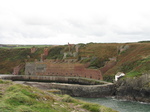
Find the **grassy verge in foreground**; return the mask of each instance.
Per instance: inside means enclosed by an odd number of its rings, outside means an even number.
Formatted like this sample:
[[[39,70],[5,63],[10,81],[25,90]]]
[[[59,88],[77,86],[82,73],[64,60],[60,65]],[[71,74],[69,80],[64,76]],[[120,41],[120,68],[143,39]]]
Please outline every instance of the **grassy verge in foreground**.
[[[33,87],[17,84],[15,84],[11,82],[0,80],[0,112],[118,112],[108,108],[104,107],[97,104],[87,103],[73,98],[67,95],[56,95],[51,93],[47,91],[43,91]]]

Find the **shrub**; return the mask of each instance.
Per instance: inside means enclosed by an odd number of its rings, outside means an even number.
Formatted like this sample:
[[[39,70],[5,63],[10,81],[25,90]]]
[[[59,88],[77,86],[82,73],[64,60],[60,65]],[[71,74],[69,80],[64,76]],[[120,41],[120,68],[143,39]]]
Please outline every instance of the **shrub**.
[[[103,78],[103,80],[109,82],[113,82],[114,81],[115,75],[104,75]]]
[[[58,59],[56,58],[61,59],[63,58],[63,54],[61,54],[61,51],[65,48],[62,46],[56,46],[58,47],[54,47],[50,49],[49,53],[50,54],[46,57],[52,59]]]
[[[97,104],[85,103],[85,105],[84,103],[82,107],[92,112],[100,112],[100,106]]]
[[[62,100],[63,102],[67,102],[71,103],[76,102],[76,100],[72,98],[72,97],[68,95],[64,95],[63,99]]]
[[[119,69],[121,72],[127,73],[131,71],[131,69],[132,71],[136,64],[136,61],[133,62],[126,62],[121,65]]]
[[[16,106],[21,105],[32,105],[34,102],[34,100],[20,92],[16,92],[18,93],[13,93],[9,95],[6,99],[6,103],[8,103],[8,104]]]
[[[0,84],[8,84],[12,82],[10,81],[6,81],[5,79],[5,81],[0,79]]]
[[[18,112],[34,112],[29,106],[21,105],[17,107],[16,110]]]
[[[109,61],[106,59],[96,58],[92,60],[91,61],[91,62],[89,66],[91,68],[99,68],[104,66],[106,61]]]

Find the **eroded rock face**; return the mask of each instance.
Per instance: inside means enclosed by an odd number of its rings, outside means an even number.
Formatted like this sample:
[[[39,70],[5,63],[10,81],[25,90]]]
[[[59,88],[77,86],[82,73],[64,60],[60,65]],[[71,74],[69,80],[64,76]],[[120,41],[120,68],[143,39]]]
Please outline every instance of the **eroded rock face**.
[[[116,97],[119,98],[130,100],[145,102],[150,102],[150,74],[145,74],[140,77],[136,78],[129,78],[120,80],[117,82],[116,83]]]

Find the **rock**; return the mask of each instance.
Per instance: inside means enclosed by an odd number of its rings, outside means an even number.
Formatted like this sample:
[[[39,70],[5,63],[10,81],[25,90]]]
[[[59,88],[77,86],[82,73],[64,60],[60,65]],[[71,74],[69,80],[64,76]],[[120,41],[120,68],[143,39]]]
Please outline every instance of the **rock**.
[[[130,100],[144,102],[150,102],[150,84],[149,86],[150,80],[150,74],[147,74],[143,75],[141,77],[135,78],[130,78],[119,80],[119,81],[115,83],[116,87],[116,97],[119,98]]]

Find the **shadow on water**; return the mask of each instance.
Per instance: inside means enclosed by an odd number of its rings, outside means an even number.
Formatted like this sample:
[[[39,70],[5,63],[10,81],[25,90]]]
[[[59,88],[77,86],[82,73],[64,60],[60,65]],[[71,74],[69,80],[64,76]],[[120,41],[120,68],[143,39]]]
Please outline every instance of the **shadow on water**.
[[[96,103],[109,107],[116,110],[120,112],[150,112],[150,104],[139,102],[135,102],[122,100],[118,100],[113,98],[89,98],[75,97],[78,99],[89,102]]]

